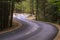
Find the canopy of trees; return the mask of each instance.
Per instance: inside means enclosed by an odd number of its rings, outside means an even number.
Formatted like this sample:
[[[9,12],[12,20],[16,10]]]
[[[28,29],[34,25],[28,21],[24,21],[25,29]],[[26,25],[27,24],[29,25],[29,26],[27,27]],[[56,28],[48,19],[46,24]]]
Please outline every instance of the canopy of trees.
[[[56,23],[54,22],[59,23],[60,23],[59,19],[60,21],[60,0],[26,0],[15,4],[15,9],[19,11],[20,13],[22,11],[26,13],[29,12],[32,14],[35,13],[36,15],[36,20],[40,20],[52,22]]]
[[[3,1],[3,2],[9,2],[10,3],[10,13],[13,13],[13,11],[15,9],[15,11],[21,13],[23,12],[23,13],[31,13],[31,14],[35,14],[36,15],[36,20],[39,20],[39,21],[42,20],[42,21],[49,21],[49,22],[53,22],[53,23],[60,23],[60,0],[0,0],[0,2]],[[13,18],[13,14],[11,14],[11,18]],[[10,20],[11,21],[11,26],[12,26],[12,19]],[[2,10],[4,10],[3,8]],[[2,27],[0,29],[2,28]],[[15,6],[14,6],[15,5]],[[15,8],[14,7],[15,7]],[[4,22],[3,22],[4,23]]]
[[[60,23],[59,19],[60,21],[60,0],[43,0],[45,1],[41,0],[36,0],[37,4],[36,8],[37,6],[37,20],[50,21],[48,22]]]

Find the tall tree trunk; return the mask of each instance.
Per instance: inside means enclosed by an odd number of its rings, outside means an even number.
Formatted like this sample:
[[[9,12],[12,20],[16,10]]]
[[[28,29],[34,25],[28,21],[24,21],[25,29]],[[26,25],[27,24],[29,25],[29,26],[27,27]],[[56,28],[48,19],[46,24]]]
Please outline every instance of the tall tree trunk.
[[[9,23],[8,25],[9,22],[9,18],[10,12],[10,2],[6,1],[0,1],[0,30],[2,30],[9,27]]]
[[[14,2],[12,0],[11,4],[12,2],[11,7],[11,16],[10,23],[10,27],[12,27],[12,23],[13,17],[14,6]]]
[[[47,0],[36,0],[36,17],[37,15],[36,20],[44,20],[45,14],[45,8]]]
[[[34,13],[34,0],[30,0],[30,10],[32,16]]]

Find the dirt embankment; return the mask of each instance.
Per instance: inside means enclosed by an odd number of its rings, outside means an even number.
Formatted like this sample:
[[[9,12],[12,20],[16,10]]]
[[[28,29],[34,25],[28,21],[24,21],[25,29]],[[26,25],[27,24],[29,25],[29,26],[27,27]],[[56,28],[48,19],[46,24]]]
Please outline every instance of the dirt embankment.
[[[59,30],[59,31],[55,39],[53,40],[60,40],[60,25],[56,24],[53,25],[57,25],[56,26]]]
[[[5,29],[2,31],[0,31],[0,34],[12,31],[17,29],[18,28],[19,28],[23,25],[17,21],[14,19],[13,18],[13,22],[12,27]]]

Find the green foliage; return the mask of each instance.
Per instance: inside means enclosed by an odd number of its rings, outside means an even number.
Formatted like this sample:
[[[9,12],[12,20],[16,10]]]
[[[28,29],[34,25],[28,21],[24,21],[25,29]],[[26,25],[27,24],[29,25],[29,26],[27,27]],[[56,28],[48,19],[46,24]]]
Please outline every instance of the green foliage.
[[[19,9],[23,6],[19,3],[21,2],[17,3],[15,3],[15,8],[18,9]]]
[[[58,14],[58,7],[54,5],[48,5],[45,10],[46,10],[45,19],[46,17],[48,21],[54,22],[57,21],[58,16],[57,18]],[[55,20],[56,21],[54,21],[54,20]]]
[[[48,2],[48,6],[44,9],[46,10],[45,19],[48,21],[56,23],[60,23],[60,0],[49,0]]]
[[[15,9],[20,10],[22,10],[24,12],[30,12],[30,0],[26,0],[18,3],[15,3]]]
[[[32,3],[32,0],[26,0],[15,4],[15,7],[16,9],[21,10],[22,9],[23,12],[31,12],[33,8],[36,11],[36,16],[38,20],[41,20],[42,19],[44,20],[45,19],[45,21],[56,22],[57,23],[57,22],[60,22],[60,0],[44,0],[44,1],[43,0],[34,0],[34,3]],[[32,4],[33,6],[31,7]],[[33,7],[34,6],[34,8]],[[34,5],[33,4],[34,4]],[[31,11],[30,10],[31,10]],[[45,11],[44,11],[45,10]]]
[[[30,4],[28,0],[24,1],[22,3],[22,8],[24,12],[30,12]]]
[[[60,0],[43,0],[45,1],[41,0],[36,0],[37,4],[36,8],[37,7],[36,9],[38,10],[36,10],[37,14],[36,13],[37,16],[38,21],[39,20],[50,21],[48,22],[60,23]]]
[[[18,2],[26,1],[24,0],[10,0],[15,2],[19,3]]]

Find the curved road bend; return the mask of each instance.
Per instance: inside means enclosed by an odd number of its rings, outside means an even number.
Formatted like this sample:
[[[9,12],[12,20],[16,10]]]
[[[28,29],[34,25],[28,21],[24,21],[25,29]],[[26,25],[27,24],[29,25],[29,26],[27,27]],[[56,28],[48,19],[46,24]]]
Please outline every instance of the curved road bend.
[[[20,28],[16,30],[3,34],[0,34],[0,40],[53,40],[57,34],[58,32],[58,30],[55,26],[44,22],[32,21],[24,19],[21,19],[17,17],[14,17],[15,21],[16,19],[17,21],[22,23],[23,24],[22,27],[24,28],[20,29]]]

